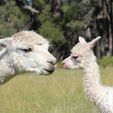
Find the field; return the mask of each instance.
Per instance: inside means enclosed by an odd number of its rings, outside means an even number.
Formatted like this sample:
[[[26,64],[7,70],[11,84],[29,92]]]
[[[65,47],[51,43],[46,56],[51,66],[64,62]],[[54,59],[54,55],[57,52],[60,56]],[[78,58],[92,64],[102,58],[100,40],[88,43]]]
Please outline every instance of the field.
[[[57,69],[53,75],[49,76],[35,76],[35,74],[28,73],[17,76],[5,84],[0,86],[0,113],[98,113],[96,108],[93,104],[89,102],[88,98],[84,95],[82,84],[82,72],[79,70],[71,70]],[[101,74],[102,82],[107,85],[113,85],[113,67],[108,67],[106,68],[101,68]]]

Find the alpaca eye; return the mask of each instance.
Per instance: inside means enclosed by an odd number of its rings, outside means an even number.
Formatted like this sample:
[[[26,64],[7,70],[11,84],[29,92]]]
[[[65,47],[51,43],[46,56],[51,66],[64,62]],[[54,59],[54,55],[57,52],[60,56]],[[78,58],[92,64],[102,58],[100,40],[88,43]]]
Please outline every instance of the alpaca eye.
[[[23,51],[27,53],[28,52],[32,52],[32,49],[30,48],[26,49],[20,49]]]
[[[4,44],[0,44],[1,47],[6,47],[6,45]]]
[[[7,46],[4,44],[0,44],[0,50],[1,50]]]
[[[72,56],[72,58],[76,60],[78,57],[79,56]]]

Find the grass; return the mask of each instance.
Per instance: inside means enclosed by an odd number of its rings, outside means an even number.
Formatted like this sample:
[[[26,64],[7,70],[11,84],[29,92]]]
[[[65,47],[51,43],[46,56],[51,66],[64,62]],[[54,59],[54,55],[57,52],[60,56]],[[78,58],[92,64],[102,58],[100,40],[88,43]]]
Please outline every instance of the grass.
[[[98,113],[96,107],[91,103],[89,101],[85,95],[84,94],[82,84],[82,72],[79,70],[71,70],[57,69],[53,75],[49,76],[36,76],[30,73],[27,73],[16,77],[11,80],[5,84],[0,86],[0,113]],[[113,69],[112,67],[108,67],[106,68],[101,68],[102,73],[101,71],[102,77],[101,75],[102,81],[103,83],[109,85],[113,85]]]

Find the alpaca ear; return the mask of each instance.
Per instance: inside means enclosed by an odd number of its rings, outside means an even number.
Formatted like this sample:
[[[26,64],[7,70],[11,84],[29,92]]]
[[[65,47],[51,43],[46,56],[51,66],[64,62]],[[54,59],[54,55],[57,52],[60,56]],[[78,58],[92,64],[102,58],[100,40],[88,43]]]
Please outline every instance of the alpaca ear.
[[[0,58],[6,51],[7,53],[8,48],[11,48],[11,38],[3,38],[5,39],[0,39]]]
[[[83,37],[79,36],[79,42],[82,44],[86,44],[87,43]]]
[[[97,41],[102,37],[100,36],[97,37],[90,42],[88,44],[90,48],[92,48],[96,45]]]

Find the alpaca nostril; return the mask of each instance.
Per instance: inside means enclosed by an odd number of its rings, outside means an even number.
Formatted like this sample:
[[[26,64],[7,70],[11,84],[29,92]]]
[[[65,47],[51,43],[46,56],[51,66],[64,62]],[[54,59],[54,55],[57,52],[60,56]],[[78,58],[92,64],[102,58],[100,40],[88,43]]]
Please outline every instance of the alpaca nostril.
[[[62,62],[62,65],[65,65],[65,62]]]
[[[54,62],[50,61],[47,62],[54,65]]]
[[[62,64],[63,68],[64,68],[68,69],[68,65],[64,62],[62,62]]]
[[[56,59],[54,60],[46,61],[49,63],[55,65],[56,63]]]
[[[46,62],[51,65],[55,65],[54,62],[50,61]]]

